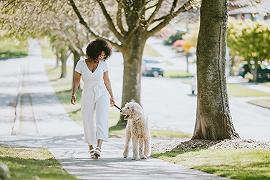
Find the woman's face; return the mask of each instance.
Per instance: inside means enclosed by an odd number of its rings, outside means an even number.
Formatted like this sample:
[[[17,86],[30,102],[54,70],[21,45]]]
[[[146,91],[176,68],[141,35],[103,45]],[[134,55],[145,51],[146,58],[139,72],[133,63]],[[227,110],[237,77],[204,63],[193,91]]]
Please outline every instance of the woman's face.
[[[104,51],[102,51],[98,58],[100,60],[104,60],[106,56]]]

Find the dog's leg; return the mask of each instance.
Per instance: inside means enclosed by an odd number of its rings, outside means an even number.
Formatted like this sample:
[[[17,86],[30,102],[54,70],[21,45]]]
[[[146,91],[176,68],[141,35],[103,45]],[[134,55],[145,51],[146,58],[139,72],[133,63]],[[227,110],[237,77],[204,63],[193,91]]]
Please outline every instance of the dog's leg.
[[[132,137],[133,152],[133,155],[132,160],[139,160],[138,144],[138,138],[136,137]]]
[[[144,139],[144,154],[147,158],[148,157],[151,155],[151,139],[152,138],[148,137]]]
[[[144,154],[144,139],[143,138],[139,138],[139,153],[140,159],[146,159],[146,156]]]
[[[124,148],[123,157],[126,158],[128,157],[129,149],[129,144],[131,136],[131,133],[129,128],[126,128],[126,133],[125,134],[126,138],[125,139],[125,143]]]

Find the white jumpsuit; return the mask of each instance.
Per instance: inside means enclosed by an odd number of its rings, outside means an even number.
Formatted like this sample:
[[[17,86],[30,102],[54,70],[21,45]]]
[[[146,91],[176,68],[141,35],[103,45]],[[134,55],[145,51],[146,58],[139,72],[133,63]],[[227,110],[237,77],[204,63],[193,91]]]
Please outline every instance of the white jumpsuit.
[[[109,95],[104,83],[103,76],[104,72],[108,71],[108,68],[106,62],[102,60],[99,63],[95,71],[92,73],[88,67],[84,59],[80,59],[75,67],[75,71],[81,74],[84,83],[81,100],[81,108],[83,121],[85,141],[90,145],[94,145],[97,139],[101,139],[107,142],[108,138],[108,123],[109,101]],[[96,118],[94,118],[94,112],[96,112]]]

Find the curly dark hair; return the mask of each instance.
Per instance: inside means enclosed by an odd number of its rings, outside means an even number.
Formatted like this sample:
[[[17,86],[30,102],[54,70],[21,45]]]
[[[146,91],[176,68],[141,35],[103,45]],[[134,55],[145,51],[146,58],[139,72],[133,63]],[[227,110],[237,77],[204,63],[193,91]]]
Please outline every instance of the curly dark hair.
[[[101,53],[103,50],[105,54],[105,61],[109,56],[110,58],[110,56],[112,52],[111,45],[103,39],[98,38],[98,39],[95,40],[89,43],[86,49],[86,53],[88,58],[95,60],[96,60]]]

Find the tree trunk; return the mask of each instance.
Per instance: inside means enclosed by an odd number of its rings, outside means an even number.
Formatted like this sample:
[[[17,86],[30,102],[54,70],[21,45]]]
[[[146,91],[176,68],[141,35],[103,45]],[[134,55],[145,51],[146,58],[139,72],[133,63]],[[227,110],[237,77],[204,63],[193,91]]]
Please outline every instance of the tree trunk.
[[[189,73],[189,62],[188,57],[189,59],[189,54],[187,54],[186,57],[186,72]]]
[[[61,73],[60,78],[66,78],[67,76],[67,59],[63,59],[62,57],[61,62]]]
[[[258,71],[259,65],[257,61],[255,61],[254,68],[252,66],[254,65],[250,65],[251,72],[253,77],[252,81],[256,83],[257,81],[258,83]]]
[[[235,74],[233,70],[234,65],[235,67],[235,63],[236,59],[235,61],[235,56],[232,55],[230,63],[230,69],[228,70],[230,70],[229,74],[230,76],[234,76]]]
[[[61,66],[61,74],[60,78],[66,78],[67,76],[67,60],[69,56],[69,50],[64,48],[60,50],[60,54]]]
[[[197,82],[198,86],[197,107],[196,122],[194,132],[192,139],[203,139],[216,140],[238,138],[239,136],[235,130],[233,125],[229,107],[226,84],[225,68],[226,58],[225,59],[226,51],[226,38],[227,16],[227,0],[222,0],[218,1],[214,0],[202,0],[200,29],[198,38],[197,55]]]
[[[56,64],[55,68],[58,68],[59,67],[59,63],[60,59],[58,53],[56,53]]]
[[[122,94],[122,98],[121,107],[124,107],[126,103],[132,100],[132,98],[136,102],[140,104],[141,90],[141,72],[142,60],[143,52],[146,41],[146,37],[144,36],[138,31],[139,32],[135,32],[131,39],[124,45],[126,45],[124,51],[123,49],[124,67],[123,83]],[[122,115],[121,115],[119,120],[118,125],[122,126],[126,126],[126,122],[124,119]]]
[[[73,84],[75,72],[75,68],[77,64],[77,63],[80,59],[80,53],[74,50],[73,52],[72,50],[73,58],[73,74],[72,78],[73,76],[72,80],[72,84]]]

